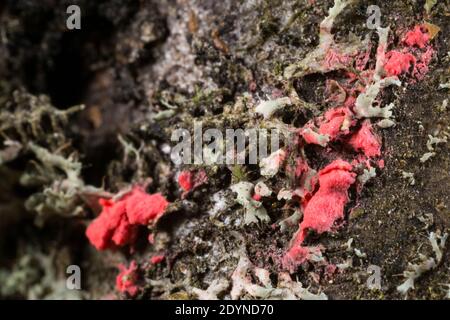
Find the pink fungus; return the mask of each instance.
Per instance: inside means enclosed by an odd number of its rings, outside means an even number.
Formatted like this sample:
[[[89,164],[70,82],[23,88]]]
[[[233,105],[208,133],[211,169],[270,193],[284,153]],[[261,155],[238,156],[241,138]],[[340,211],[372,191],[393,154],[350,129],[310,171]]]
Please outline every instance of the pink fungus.
[[[192,172],[187,170],[185,170],[180,173],[178,177],[178,183],[181,188],[186,192],[188,192],[192,189],[193,185],[192,180]]]
[[[128,294],[132,297],[136,296],[139,290],[138,286],[136,284],[138,278],[137,267],[137,263],[133,260],[128,269],[122,264],[119,265],[120,272],[116,278],[116,288],[119,292]]]
[[[417,62],[416,67],[413,72],[414,77],[418,80],[422,80],[423,79],[425,75],[429,70],[429,66],[428,66],[432,59],[433,58],[434,50],[432,47],[428,47],[424,53],[419,57],[419,61]]]
[[[116,201],[101,198],[99,202],[102,207],[102,210],[99,216],[93,220],[86,230],[86,236],[94,247],[98,250],[103,250],[122,246],[134,243],[137,233],[139,225],[146,225],[151,222],[155,223],[164,212],[168,204],[165,198],[160,194],[156,194],[150,195],[146,193],[139,187],[135,187],[132,191],[121,199]]]
[[[408,53],[404,53],[397,51],[393,50],[386,53],[386,62],[384,66],[387,76],[397,76],[403,73],[407,73],[412,65],[414,66],[416,62],[416,58],[412,54]]]
[[[380,139],[373,132],[371,124],[369,120],[365,120],[362,125],[360,129],[349,138],[348,143],[354,150],[363,152],[365,156],[370,157],[381,156],[381,146]]]
[[[261,201],[262,197],[260,194],[255,193],[252,197],[253,199],[253,200],[257,201]]]
[[[287,266],[297,265],[305,261],[308,257],[310,252],[309,248],[301,247],[309,229],[316,231],[319,234],[330,230],[336,220],[343,218],[344,212],[344,207],[348,200],[348,189],[355,181],[356,174],[351,172],[352,167],[348,162],[341,160],[335,160],[319,172],[319,188],[306,205],[304,211],[304,218],[300,225],[300,229],[293,243],[292,247],[287,253],[284,259],[284,265]]]
[[[162,262],[164,260],[165,256],[163,255],[155,255],[150,258],[150,262],[153,264],[158,264]]]
[[[203,170],[194,171],[184,170],[179,174],[178,179],[178,183],[181,188],[184,192],[183,196],[184,195],[201,185],[207,182],[208,178],[206,172]]]
[[[355,173],[351,172],[352,167],[348,162],[341,160],[335,160],[319,172],[319,188],[305,207],[304,218],[300,226],[301,232],[300,238],[303,240],[305,235],[305,230],[312,229],[318,233],[322,233],[326,231],[330,231],[333,224],[337,219],[342,219],[344,207],[348,200],[347,190],[355,181]]]
[[[335,139],[342,130],[346,130],[350,124],[350,115],[348,109],[342,107],[340,108],[336,108],[328,110],[325,114],[325,119],[321,125],[320,124],[319,133],[323,135],[328,135],[331,139]]]
[[[427,43],[430,39],[429,33],[422,31],[426,28],[420,25],[416,25],[413,30],[408,31],[403,39],[403,42],[407,45],[411,47],[416,46],[420,48],[424,48]]]
[[[103,208],[101,214],[95,219],[92,222],[88,227],[86,231],[86,236],[94,247],[98,250],[102,250],[119,246],[123,246],[133,242],[137,233],[137,229],[129,223],[126,213],[125,202],[114,203],[112,200],[100,199],[99,202]]]
[[[164,212],[168,204],[165,198],[159,193],[149,195],[139,188],[135,188],[131,194],[126,200],[126,210],[129,221],[131,224],[146,225],[151,221],[157,221]]]

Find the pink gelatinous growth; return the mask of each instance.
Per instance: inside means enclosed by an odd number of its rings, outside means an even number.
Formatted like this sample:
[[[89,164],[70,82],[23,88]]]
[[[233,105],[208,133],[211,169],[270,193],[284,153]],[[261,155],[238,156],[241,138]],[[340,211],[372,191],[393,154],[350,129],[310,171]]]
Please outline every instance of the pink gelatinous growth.
[[[208,178],[206,172],[203,170],[194,171],[184,170],[179,174],[178,179],[178,183],[181,188],[184,192],[184,195],[201,185],[207,182]]]
[[[319,172],[319,189],[307,204],[304,213],[304,218],[300,226],[301,233],[299,238],[303,241],[307,229],[315,230],[319,234],[330,230],[335,221],[343,218],[343,213],[344,207],[348,200],[347,192],[349,188],[355,181],[356,174],[351,172],[352,167],[348,162],[341,160],[335,160]]]
[[[119,265],[120,272],[116,278],[116,288],[119,292],[128,294],[132,297],[136,296],[139,290],[139,289],[136,283],[138,279],[137,266],[136,262],[133,260],[128,269],[122,264]]]
[[[350,113],[348,109],[344,107],[337,108],[331,109],[326,112],[324,116],[324,121],[320,124],[319,131],[320,134],[329,136],[331,140],[335,139],[341,132],[347,132],[350,125],[351,119]]]
[[[363,152],[366,157],[373,157],[381,155],[381,147],[380,138],[376,136],[373,132],[371,124],[369,120],[365,120],[362,125],[360,129],[349,138],[348,143],[354,150],[359,152]]]
[[[137,229],[129,223],[126,213],[125,202],[121,202],[115,203],[112,201],[104,199],[100,199],[99,203],[102,205],[103,209],[100,215],[95,219],[92,222],[86,230],[86,236],[94,247],[98,250],[104,250],[110,248],[114,248],[118,246],[123,246],[133,242],[136,236]]]
[[[402,41],[407,45],[411,47],[416,46],[423,49],[430,39],[430,37],[428,33],[423,31],[427,29],[423,26],[419,25],[416,25],[413,30],[408,31],[405,35]]]
[[[348,162],[341,160],[335,160],[319,172],[319,189],[308,202],[305,207],[303,221],[301,222],[299,231],[294,239],[292,248],[286,254],[284,258],[284,265],[287,266],[297,265],[305,261],[310,253],[310,250],[301,246],[309,229],[316,231],[319,234],[330,230],[336,220],[344,218],[344,207],[348,200],[348,189],[355,181],[356,174],[351,172],[352,167]]]
[[[417,80],[422,80],[429,69],[428,65],[430,63],[434,53],[434,50],[429,43],[430,37],[427,32],[423,31],[427,29],[425,26],[419,25],[412,30],[408,31],[402,41],[404,47],[402,51],[394,50],[391,51],[386,54],[386,61],[384,67],[387,76],[397,76],[404,73],[408,73],[411,69],[411,75],[415,78],[410,82],[414,82]],[[425,49],[425,51],[416,49],[415,46],[421,49]]]
[[[262,196],[256,193],[252,196],[253,201],[254,200],[257,201],[261,201],[262,197]]]
[[[192,172],[187,170],[185,170],[181,172],[178,177],[178,183],[181,188],[186,192],[188,192],[191,190],[192,190],[193,185],[192,178]]]
[[[153,264],[158,264],[162,262],[164,260],[165,256],[163,255],[155,255],[150,258],[150,262]]]
[[[400,51],[391,50],[386,55],[386,61],[384,67],[387,76],[397,76],[403,73],[407,73],[411,66],[415,66],[416,62],[416,58],[412,54],[408,53],[398,52]]]
[[[157,221],[164,212],[168,205],[168,203],[164,197],[160,193],[154,194],[149,195],[139,188],[135,188],[131,194],[126,200],[126,210],[128,219],[131,224],[146,225],[150,222]]]
[[[100,199],[99,202],[102,207],[102,211],[98,217],[92,221],[86,230],[86,236],[94,247],[99,250],[111,249],[134,243],[135,241],[139,225],[146,225],[152,222],[156,222],[164,212],[168,204],[165,198],[159,194],[150,195],[146,193],[139,187],[135,187],[131,192],[118,201],[104,199]]]
[[[432,59],[434,53],[434,49],[432,47],[428,47],[424,53],[420,56],[418,61],[413,71],[413,73],[414,77],[418,80],[422,80],[426,74],[429,70],[428,66]]]

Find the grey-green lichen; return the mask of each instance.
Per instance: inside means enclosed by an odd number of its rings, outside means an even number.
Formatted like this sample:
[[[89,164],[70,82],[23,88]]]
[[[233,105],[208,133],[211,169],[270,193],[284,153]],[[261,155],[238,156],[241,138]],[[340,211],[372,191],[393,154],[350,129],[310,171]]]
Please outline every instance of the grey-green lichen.
[[[435,256],[436,257],[428,257],[423,254],[419,254],[419,258],[420,262],[416,264],[408,262],[408,267],[403,273],[403,275],[406,279],[402,284],[397,287],[397,291],[403,294],[407,294],[409,290],[414,289],[414,285],[416,280],[421,277],[423,273],[430,271],[438,266],[442,259],[443,253],[448,235],[447,233],[442,234],[438,231],[439,232],[431,232],[428,238]]]
[[[264,207],[261,202],[257,201],[252,198],[252,193],[255,186],[251,183],[246,181],[243,181],[231,186],[230,189],[237,194],[236,201],[244,207],[244,224],[257,223],[260,221],[263,222],[270,222],[270,218],[267,213],[266,209]]]
[[[345,68],[345,64],[337,63],[329,64],[325,63],[326,56],[331,51],[344,55],[353,55],[362,49],[366,48],[368,43],[368,38],[362,41],[355,36],[351,36],[348,42],[340,43],[335,43],[333,34],[331,33],[334,22],[338,15],[350,4],[354,2],[353,0],[336,0],[328,12],[328,16],[324,18],[320,24],[320,31],[319,44],[317,48],[307,54],[304,59],[299,62],[292,64],[285,68],[284,73],[285,79],[299,78],[312,73],[324,73]]]

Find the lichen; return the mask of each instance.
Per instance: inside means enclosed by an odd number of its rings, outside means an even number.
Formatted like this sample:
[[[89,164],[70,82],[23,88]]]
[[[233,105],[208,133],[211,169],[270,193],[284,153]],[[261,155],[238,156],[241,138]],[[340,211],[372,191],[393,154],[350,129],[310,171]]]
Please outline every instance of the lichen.
[[[420,263],[415,264],[408,262],[408,267],[403,273],[403,275],[406,279],[401,285],[397,286],[397,291],[403,294],[407,294],[409,290],[414,289],[415,281],[419,278],[425,273],[437,267],[442,259],[442,250],[444,249],[448,234],[446,233],[442,234],[442,236],[440,232],[430,232],[428,240],[429,240],[436,258],[430,257],[425,256],[427,255],[419,254]]]
[[[255,107],[255,112],[260,114],[262,115],[264,119],[268,119],[272,117],[275,112],[280,109],[287,105],[291,104],[291,101],[289,97],[282,97],[284,98],[279,98],[277,99],[264,101],[260,102],[256,108]]]
[[[252,194],[254,186],[251,182],[242,181],[232,186],[231,185],[230,189],[237,194],[236,201],[244,207],[244,224],[258,223],[259,221],[268,223],[270,219],[267,212],[262,203],[253,199]]]
[[[324,18],[320,24],[320,29],[319,44],[317,48],[307,54],[304,59],[297,63],[292,64],[285,68],[284,73],[285,79],[299,78],[312,73],[323,73],[344,68],[348,65],[347,61],[359,51],[367,46],[367,42],[359,40],[355,37],[351,38],[348,43],[335,43],[334,38],[331,32],[334,22],[337,17],[353,0],[335,0],[333,7],[330,8],[328,12],[328,16]],[[336,54],[343,58],[341,59],[336,59],[331,63],[326,63],[327,54]]]
[[[237,299],[248,294],[252,298],[265,299],[288,300],[326,300],[327,296],[323,293],[313,294],[308,289],[304,288],[300,282],[293,281],[288,273],[282,272],[278,274],[278,283],[276,287],[273,287],[270,280],[268,271],[263,269],[254,267],[244,253],[242,253],[237,266],[232,276],[232,288],[230,294],[232,299]],[[252,282],[250,275],[252,272],[260,284]]]

